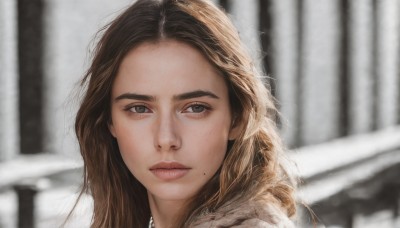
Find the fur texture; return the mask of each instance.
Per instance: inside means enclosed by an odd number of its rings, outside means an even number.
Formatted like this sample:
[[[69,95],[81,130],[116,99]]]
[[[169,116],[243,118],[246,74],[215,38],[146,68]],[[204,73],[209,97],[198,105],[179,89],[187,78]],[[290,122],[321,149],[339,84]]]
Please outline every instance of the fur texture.
[[[221,208],[213,213],[209,213],[201,217],[197,220],[192,228],[225,228],[229,227],[242,228],[248,227],[255,228],[294,228],[295,226],[293,222],[286,216],[284,212],[275,206],[269,204],[258,202],[248,202],[238,205],[235,203]]]

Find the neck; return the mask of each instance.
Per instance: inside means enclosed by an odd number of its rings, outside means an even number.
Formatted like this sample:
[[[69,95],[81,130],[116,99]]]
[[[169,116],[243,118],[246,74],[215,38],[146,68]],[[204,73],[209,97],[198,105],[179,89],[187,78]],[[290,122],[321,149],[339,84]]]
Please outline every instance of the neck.
[[[154,224],[156,228],[170,228],[174,227],[174,224],[178,218],[181,212],[181,209],[184,208],[186,200],[166,200],[160,199],[150,193],[148,193],[149,204]]]

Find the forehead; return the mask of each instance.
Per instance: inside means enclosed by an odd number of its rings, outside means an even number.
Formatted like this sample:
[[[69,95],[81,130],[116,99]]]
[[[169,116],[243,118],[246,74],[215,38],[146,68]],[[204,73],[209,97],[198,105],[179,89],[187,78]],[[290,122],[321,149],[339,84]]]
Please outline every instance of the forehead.
[[[206,56],[202,54],[199,50],[191,45],[184,42],[168,39],[155,42],[145,42],[137,46],[128,52],[126,56],[123,59],[120,65],[120,70],[125,68],[130,65],[135,64],[135,69],[142,69],[148,72],[156,68],[146,68],[150,62],[159,67],[163,67],[170,66],[170,67],[179,66],[181,70],[192,70],[199,69],[215,71],[215,73],[219,73],[215,67],[210,63]]]
[[[224,93],[226,89],[226,84],[224,78],[202,53],[192,46],[185,43],[173,40],[166,40],[154,43],[147,42],[140,45],[131,50],[124,58],[121,63],[113,86],[113,97],[115,92],[132,92],[133,91],[147,94],[151,92],[163,91],[167,89],[177,93],[183,93],[189,90],[202,89],[222,90]]]

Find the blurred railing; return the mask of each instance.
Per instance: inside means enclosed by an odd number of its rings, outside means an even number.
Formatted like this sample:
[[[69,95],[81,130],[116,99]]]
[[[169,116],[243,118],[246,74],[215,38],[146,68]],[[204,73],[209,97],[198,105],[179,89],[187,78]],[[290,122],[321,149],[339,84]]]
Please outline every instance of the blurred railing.
[[[355,217],[361,215],[367,215],[384,210],[392,210],[393,220],[399,219],[400,181],[399,177],[400,169],[400,127],[394,127],[388,129],[368,134],[353,136],[318,145],[303,147],[295,151],[292,157],[297,163],[303,182],[300,187],[299,198],[309,204],[324,225],[335,225],[347,228],[356,227]]]
[[[35,197],[37,193],[51,189],[57,181],[51,177],[71,172],[76,172],[81,166],[81,162],[58,155],[50,154],[39,154],[35,155],[21,155],[12,160],[5,162],[0,162],[0,194],[9,190],[12,189],[16,192],[17,198],[18,210],[16,214],[17,224],[18,228],[35,228],[36,221],[35,220]],[[64,185],[68,185],[70,183],[63,183]]]
[[[296,162],[301,178],[304,182],[300,186],[298,197],[310,206],[316,213],[321,224],[330,225],[339,225],[345,228],[352,228],[354,224],[354,216],[361,214],[367,215],[385,209],[392,210],[394,220],[399,217],[400,182],[398,175],[400,171],[400,126],[373,133],[349,137],[322,144],[300,148],[291,152],[291,159]],[[18,228],[35,227],[34,212],[34,196],[39,191],[46,191],[52,187],[52,176],[69,172],[74,172],[81,167],[81,162],[56,155],[48,154],[22,155],[13,160],[1,163],[0,170],[0,193],[13,188],[17,193],[18,199]],[[310,227],[310,223],[302,221],[301,227]]]

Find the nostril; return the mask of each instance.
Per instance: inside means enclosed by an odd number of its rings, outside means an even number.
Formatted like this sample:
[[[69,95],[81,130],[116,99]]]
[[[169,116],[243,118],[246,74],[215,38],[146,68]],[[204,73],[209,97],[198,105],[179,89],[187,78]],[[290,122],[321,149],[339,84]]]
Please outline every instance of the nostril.
[[[175,150],[179,149],[180,145],[180,143],[178,139],[176,139],[169,141],[165,141],[162,143],[158,143],[157,145],[157,149],[160,150],[165,150],[167,151],[171,150]]]

